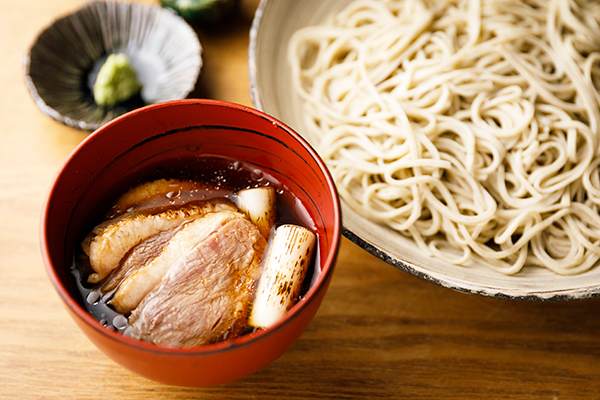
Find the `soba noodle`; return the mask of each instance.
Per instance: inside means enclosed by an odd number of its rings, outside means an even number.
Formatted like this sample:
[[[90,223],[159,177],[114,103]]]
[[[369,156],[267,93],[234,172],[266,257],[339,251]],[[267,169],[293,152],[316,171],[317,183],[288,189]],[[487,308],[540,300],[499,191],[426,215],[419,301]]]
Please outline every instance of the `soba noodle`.
[[[592,268],[600,259],[600,155],[600,2],[581,0],[357,0],[321,25],[304,28],[295,33],[288,48],[294,89],[303,99],[309,136],[328,165],[345,202],[362,215],[409,236],[430,255],[461,266],[476,257],[502,273],[515,274],[525,266],[542,266],[561,274],[577,274]]]

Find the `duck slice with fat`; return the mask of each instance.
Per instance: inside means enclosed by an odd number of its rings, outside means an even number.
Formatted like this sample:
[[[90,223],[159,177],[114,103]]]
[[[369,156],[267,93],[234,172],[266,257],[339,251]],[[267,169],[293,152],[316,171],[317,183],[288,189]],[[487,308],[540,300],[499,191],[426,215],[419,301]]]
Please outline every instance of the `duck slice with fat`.
[[[159,285],[143,298],[139,305],[131,314],[129,321],[134,336],[142,340],[165,346],[194,346],[222,340],[225,336],[234,337],[242,333],[252,300],[255,286],[261,271],[260,262],[267,244],[257,227],[241,215],[227,221],[217,230],[189,250],[174,264],[168,270]],[[205,217],[193,222],[201,225]]]
[[[193,205],[176,209],[172,209],[156,214],[125,214],[121,216],[107,221],[96,226],[88,236],[82,241],[82,249],[89,257],[90,265],[94,272],[88,276],[88,283],[98,283],[117,267],[125,255],[135,246],[144,240],[163,231],[173,229],[188,221],[195,219],[208,213],[226,209],[236,209],[233,204],[222,202],[215,203],[206,202],[198,205]]]

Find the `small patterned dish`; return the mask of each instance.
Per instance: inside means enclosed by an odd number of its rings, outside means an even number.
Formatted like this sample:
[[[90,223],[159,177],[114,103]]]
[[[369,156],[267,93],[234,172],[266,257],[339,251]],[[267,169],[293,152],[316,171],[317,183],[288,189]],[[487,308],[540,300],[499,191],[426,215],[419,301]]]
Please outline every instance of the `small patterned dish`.
[[[43,113],[65,124],[79,129],[92,131],[118,116],[143,105],[185,98],[195,87],[202,65],[202,47],[195,32],[180,16],[158,5],[136,4],[107,1],[96,1],[87,3],[79,9],[54,21],[38,36],[24,58],[25,82],[35,102]],[[108,56],[113,53],[125,53],[143,86],[140,94],[112,107],[100,107],[94,102],[93,85],[98,72]]]

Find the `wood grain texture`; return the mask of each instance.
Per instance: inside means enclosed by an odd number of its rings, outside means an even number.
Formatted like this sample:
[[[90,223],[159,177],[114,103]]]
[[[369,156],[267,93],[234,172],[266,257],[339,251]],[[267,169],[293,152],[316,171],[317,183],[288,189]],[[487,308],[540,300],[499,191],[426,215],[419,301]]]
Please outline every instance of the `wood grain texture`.
[[[332,285],[315,319],[293,347],[270,366],[247,378],[222,386],[207,388],[181,388],[157,384],[126,371],[99,352],[75,327],[47,278],[40,255],[38,235],[40,212],[48,186],[65,158],[86,134],[52,121],[37,109],[24,86],[22,76],[22,56],[38,32],[54,18],[82,4],[77,0],[11,2],[3,0],[0,4],[0,227],[0,399],[279,399],[283,398],[364,399],[528,399],[566,400],[600,398],[600,299],[558,303],[526,303],[485,298],[451,291],[398,271],[344,239]],[[250,105],[247,66],[248,31],[257,1],[242,1],[240,14],[229,25],[214,29],[198,29],[205,51],[205,64],[195,95]]]

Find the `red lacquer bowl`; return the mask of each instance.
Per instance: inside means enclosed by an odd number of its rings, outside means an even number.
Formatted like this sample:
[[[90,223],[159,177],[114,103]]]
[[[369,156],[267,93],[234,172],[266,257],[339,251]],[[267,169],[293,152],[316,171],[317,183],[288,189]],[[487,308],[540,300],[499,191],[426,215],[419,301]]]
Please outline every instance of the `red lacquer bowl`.
[[[152,380],[178,386],[209,386],[236,380],[256,372],[283,354],[299,337],[313,318],[327,290],[333,273],[341,237],[341,219],[339,201],[334,183],[325,166],[314,150],[297,134],[284,124],[257,110],[239,105],[214,100],[180,100],[148,106],[128,113],[108,123],[91,134],[70,155],[58,173],[48,192],[42,212],[41,227],[41,249],[48,275],[75,322],[96,346],[109,357],[131,371]],[[275,177],[303,203],[317,230],[319,249],[316,268],[321,271],[302,300],[293,307],[280,322],[270,328],[229,341],[192,348],[166,348],[138,341],[106,328],[86,311],[71,271],[75,249],[83,232],[90,227],[90,219],[99,205],[130,183],[126,178],[155,165],[162,165],[208,155],[230,157],[252,164]]]

